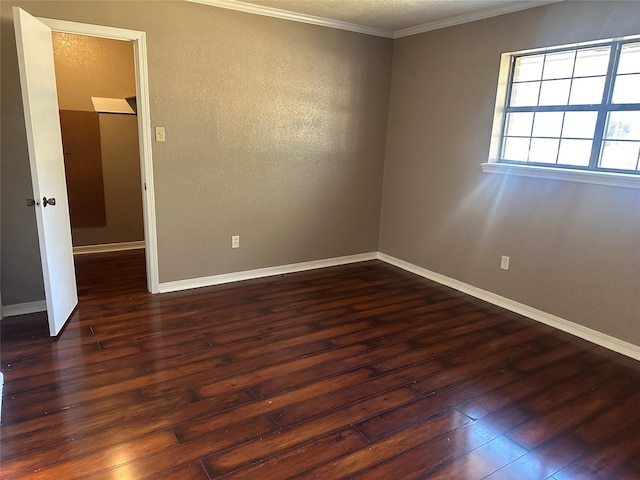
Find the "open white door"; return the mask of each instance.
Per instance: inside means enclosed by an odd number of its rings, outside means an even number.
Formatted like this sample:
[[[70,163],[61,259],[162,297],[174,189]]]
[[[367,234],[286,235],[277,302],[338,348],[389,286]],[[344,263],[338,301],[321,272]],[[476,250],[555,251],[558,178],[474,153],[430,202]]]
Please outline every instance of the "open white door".
[[[77,304],[77,294],[62,146],[55,77],[51,30],[48,26],[17,7],[13,7],[18,59],[34,197],[36,201],[36,215],[50,335],[55,337],[61,330]]]

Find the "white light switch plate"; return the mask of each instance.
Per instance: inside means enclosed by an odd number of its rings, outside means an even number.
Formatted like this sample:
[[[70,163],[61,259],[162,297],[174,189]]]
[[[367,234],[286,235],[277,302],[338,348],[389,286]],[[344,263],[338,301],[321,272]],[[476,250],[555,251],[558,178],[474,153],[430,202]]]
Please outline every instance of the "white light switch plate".
[[[165,140],[165,131],[164,127],[155,127],[155,140],[158,142],[164,142]]]

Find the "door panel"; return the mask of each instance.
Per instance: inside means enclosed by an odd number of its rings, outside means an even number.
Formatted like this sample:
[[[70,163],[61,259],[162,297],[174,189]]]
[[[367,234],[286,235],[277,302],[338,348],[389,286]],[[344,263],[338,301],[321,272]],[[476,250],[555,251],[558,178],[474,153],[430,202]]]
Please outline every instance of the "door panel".
[[[14,22],[30,164],[34,197],[39,204],[35,207],[50,334],[55,337],[61,330],[77,304],[77,294],[63,156],[58,108],[51,34],[50,28],[18,7],[13,7]],[[42,200],[55,198],[55,205]]]

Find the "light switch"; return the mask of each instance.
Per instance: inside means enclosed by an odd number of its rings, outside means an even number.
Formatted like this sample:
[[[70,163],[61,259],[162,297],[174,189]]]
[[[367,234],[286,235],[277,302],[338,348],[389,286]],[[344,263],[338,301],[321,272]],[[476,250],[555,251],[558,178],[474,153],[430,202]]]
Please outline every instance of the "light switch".
[[[165,131],[164,127],[155,127],[155,140],[158,142],[164,142],[165,140]]]

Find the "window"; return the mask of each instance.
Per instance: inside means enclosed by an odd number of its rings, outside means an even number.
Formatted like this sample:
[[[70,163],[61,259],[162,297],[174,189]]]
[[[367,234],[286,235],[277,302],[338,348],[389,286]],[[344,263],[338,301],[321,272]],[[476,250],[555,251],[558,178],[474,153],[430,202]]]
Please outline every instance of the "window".
[[[612,174],[628,177],[634,176],[631,183],[640,185],[640,147],[640,36],[625,39],[508,54],[504,55],[494,123],[491,162],[511,167],[526,166],[541,171],[586,172],[611,178]]]

